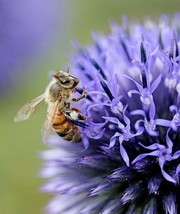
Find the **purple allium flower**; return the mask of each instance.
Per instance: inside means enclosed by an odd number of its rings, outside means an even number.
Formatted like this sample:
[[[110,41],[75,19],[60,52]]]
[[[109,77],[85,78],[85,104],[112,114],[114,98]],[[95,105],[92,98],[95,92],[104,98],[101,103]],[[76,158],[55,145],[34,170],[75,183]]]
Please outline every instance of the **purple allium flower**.
[[[63,11],[60,5],[57,1],[51,2],[52,1],[36,0],[28,0],[24,1],[16,0],[10,2],[5,0],[1,0],[0,5],[0,30],[1,28],[0,38],[0,95],[6,92],[12,87],[12,83],[16,82],[17,78],[17,72],[19,71],[23,72],[25,64],[37,56],[47,45],[55,36],[58,28],[62,24],[60,18],[59,13],[62,16]]]
[[[55,214],[60,213],[87,214],[132,213],[157,214],[167,213],[175,214],[180,213],[180,105],[180,36],[179,13],[170,21],[164,15],[158,24],[149,20],[143,25],[137,24],[132,24],[128,26],[127,22],[121,26],[111,23],[112,32],[107,36],[93,34],[94,44],[84,48],[75,43],[78,54],[72,56],[72,71],[82,81],[79,90],[80,94],[84,85],[88,93],[88,97],[79,104],[83,114],[89,117],[86,122],[87,127],[82,127],[82,144],[71,144],[64,142],[57,135],[50,138],[48,144],[53,148],[41,154],[45,162],[41,175],[50,180],[42,189],[57,196],[47,205],[47,213]]]

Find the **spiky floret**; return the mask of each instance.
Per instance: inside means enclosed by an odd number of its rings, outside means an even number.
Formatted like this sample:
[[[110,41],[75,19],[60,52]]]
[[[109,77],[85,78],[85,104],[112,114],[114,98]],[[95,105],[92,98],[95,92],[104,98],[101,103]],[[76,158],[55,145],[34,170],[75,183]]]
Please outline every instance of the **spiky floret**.
[[[73,56],[72,68],[81,81],[82,87],[86,86],[89,99],[84,100],[81,106],[82,113],[88,116],[87,126],[82,128],[84,149],[77,145],[69,145],[54,137],[49,140],[49,144],[55,146],[52,150],[42,153],[46,165],[42,172],[43,176],[50,178],[49,184],[45,185],[43,189],[58,195],[47,207],[48,213],[153,213],[176,213],[180,211],[179,205],[180,199],[180,145],[179,141],[180,111],[179,106],[180,96],[180,58],[179,53],[180,27],[177,21],[179,15],[175,15],[170,24],[164,15],[159,24],[147,20],[144,25],[134,24],[127,28],[121,27],[114,23],[111,24],[112,33],[106,36],[93,34],[94,44],[84,49],[75,42],[78,54]]]

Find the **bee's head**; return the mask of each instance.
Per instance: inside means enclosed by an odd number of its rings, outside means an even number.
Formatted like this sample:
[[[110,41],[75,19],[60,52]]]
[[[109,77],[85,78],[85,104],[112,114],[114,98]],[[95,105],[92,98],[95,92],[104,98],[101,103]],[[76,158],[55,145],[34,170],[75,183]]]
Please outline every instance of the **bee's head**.
[[[73,76],[66,72],[61,71],[57,71],[54,75],[55,76],[53,76],[63,88],[71,89],[75,88],[78,84],[79,83],[79,79],[78,78]]]

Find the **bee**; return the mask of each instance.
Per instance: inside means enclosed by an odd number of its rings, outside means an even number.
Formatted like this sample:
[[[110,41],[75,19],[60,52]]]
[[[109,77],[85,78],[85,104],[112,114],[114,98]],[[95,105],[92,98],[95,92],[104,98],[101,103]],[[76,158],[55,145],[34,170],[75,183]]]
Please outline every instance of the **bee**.
[[[82,114],[80,114],[78,110],[74,109],[70,109],[68,110],[59,110],[59,111],[55,113],[55,117],[52,124],[52,128],[55,130],[58,135],[62,137],[66,140],[68,141],[77,142],[81,141],[81,134],[80,130],[76,124],[79,124],[86,119],[85,118]],[[84,125],[83,123],[84,127],[86,127],[85,123]]]
[[[58,71],[53,74],[52,79],[45,90],[43,94],[37,97],[26,104],[16,113],[14,120],[16,122],[25,120],[29,119],[40,106],[44,102],[48,104],[47,114],[46,119],[42,128],[42,137],[44,142],[45,142],[52,128],[59,136],[64,138],[65,140],[73,142],[77,142],[81,141],[81,134],[80,130],[77,125],[80,124],[82,125],[85,119],[85,118],[77,109],[69,107],[72,101],[77,102],[86,97],[87,93],[84,87],[82,93],[78,98],[72,98],[72,93],[76,93],[76,87],[79,83],[79,79],[77,77],[73,76],[66,72],[62,71]]]

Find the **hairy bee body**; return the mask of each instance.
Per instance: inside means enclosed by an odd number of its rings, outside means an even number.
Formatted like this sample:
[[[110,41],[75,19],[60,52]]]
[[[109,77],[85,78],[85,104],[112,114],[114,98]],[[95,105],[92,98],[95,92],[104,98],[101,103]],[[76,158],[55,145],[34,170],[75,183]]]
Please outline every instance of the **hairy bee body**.
[[[76,125],[72,123],[68,120],[63,112],[59,110],[54,116],[55,116],[54,121],[53,119],[52,127],[57,134],[64,139],[68,141],[75,142],[80,142],[81,140],[81,133],[79,129]]]
[[[31,116],[41,104],[41,103],[45,102],[48,104],[47,115],[45,122],[42,129],[42,133],[43,141],[45,142],[52,128],[57,134],[65,139],[65,140],[73,142],[79,142],[81,139],[81,133],[79,129],[75,124],[76,120],[84,120],[83,116],[79,114],[77,110],[73,110],[70,105],[72,101],[77,102],[82,99],[86,97],[86,92],[84,89],[82,95],[76,98],[71,98],[72,94],[76,92],[76,87],[79,83],[79,79],[73,76],[68,73],[62,71],[58,71],[54,73],[54,74],[44,93],[29,102],[22,107],[17,113],[14,119],[15,122],[29,119]]]

